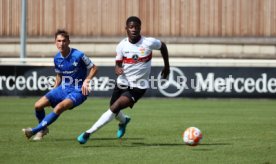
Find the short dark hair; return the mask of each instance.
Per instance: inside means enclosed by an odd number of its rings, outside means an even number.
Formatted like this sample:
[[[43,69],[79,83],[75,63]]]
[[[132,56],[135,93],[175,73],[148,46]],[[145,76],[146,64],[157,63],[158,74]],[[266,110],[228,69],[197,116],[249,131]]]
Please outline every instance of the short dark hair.
[[[58,29],[55,34],[55,40],[59,34],[60,35],[69,40],[69,35],[67,31],[63,29]]]
[[[129,24],[127,23],[134,22],[135,22],[139,24],[140,25],[141,25],[141,21],[138,17],[134,16],[130,16],[130,18],[129,16],[126,22],[126,26]]]

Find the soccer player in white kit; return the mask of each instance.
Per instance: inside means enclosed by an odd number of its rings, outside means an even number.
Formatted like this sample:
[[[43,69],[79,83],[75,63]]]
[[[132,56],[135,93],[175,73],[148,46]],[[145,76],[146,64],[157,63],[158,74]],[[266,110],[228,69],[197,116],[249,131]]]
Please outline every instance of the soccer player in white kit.
[[[127,19],[125,28],[127,32],[128,37],[124,39],[117,45],[116,52],[116,61],[115,72],[118,76],[116,85],[113,92],[110,102],[110,108],[104,113],[102,115],[91,128],[84,132],[79,135],[77,139],[80,144],[85,144],[89,138],[91,134],[95,133],[99,129],[106,124],[115,118],[119,121],[119,128],[117,132],[117,137],[120,138],[125,134],[127,124],[132,120],[127,116],[123,114],[122,110],[128,107],[132,108],[137,101],[142,97],[146,90],[149,86],[149,77],[151,69],[152,50],[160,50],[162,56],[164,61],[164,67],[162,71],[162,77],[165,78],[169,75],[170,69],[168,57],[168,52],[166,44],[157,39],[145,37],[140,35],[141,27],[141,21],[137,16],[132,16]]]

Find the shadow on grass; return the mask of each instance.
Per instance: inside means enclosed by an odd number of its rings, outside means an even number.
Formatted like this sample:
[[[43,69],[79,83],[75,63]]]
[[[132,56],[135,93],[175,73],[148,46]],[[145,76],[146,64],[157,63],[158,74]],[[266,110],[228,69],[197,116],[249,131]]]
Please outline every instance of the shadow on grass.
[[[132,140],[144,140],[144,138],[120,138],[122,139],[114,138],[91,138],[91,140],[119,140],[123,141]]]
[[[179,143],[145,143],[143,142],[144,138],[124,138],[120,139],[116,138],[89,138],[91,139],[87,142],[89,143],[82,146],[85,148],[98,147],[185,147],[183,146],[187,147],[194,148],[190,150],[197,151],[209,151],[214,150],[210,147],[215,146],[222,146],[233,145],[229,143],[202,143],[196,146],[188,146],[181,142]],[[55,141],[74,141],[75,143],[76,139],[74,138],[66,138],[68,139],[62,138],[64,139],[55,139]],[[110,144],[106,143],[103,144],[102,142],[93,142],[96,141],[118,141],[119,144],[112,142]]]
[[[130,140],[134,140],[138,138],[127,138],[120,140],[119,140],[116,138],[115,139],[119,141],[120,141],[121,144],[117,144],[111,143],[113,144],[95,145],[85,145],[84,148],[101,147],[190,147],[192,151],[211,151],[214,149],[210,146],[219,146],[232,145],[228,143],[206,143],[195,146],[190,146],[186,145],[183,143],[148,143],[138,142],[126,143],[126,144],[122,141]],[[98,140],[103,140],[102,138],[98,138]],[[104,138],[104,140],[110,140],[105,138]],[[137,139],[142,139],[140,138],[139,138]],[[211,147],[208,147],[209,146]]]
[[[212,146],[212,145],[216,146],[220,146],[233,145],[229,143],[202,143],[198,145],[207,146]]]
[[[174,144],[170,143],[132,143],[133,145],[148,146],[182,146],[186,144],[183,143],[172,143]],[[214,145],[219,146],[232,145],[228,143],[204,143],[202,144],[197,145],[200,146],[210,146]],[[196,146],[192,146],[190,147],[194,147]]]
[[[137,143],[132,143],[133,146],[182,146],[185,145],[181,143],[177,144],[179,143],[147,143],[135,142]]]
[[[144,140],[144,138],[124,138],[120,139],[116,138],[94,138],[92,137],[88,140],[95,141],[111,141],[115,140],[113,141],[118,140],[118,141],[122,140],[120,141],[136,140]],[[76,141],[76,138],[61,138],[59,139],[55,139],[55,141]]]
[[[187,146],[192,148],[190,149],[193,151],[212,151],[214,147],[211,148],[211,146],[222,146],[233,145],[229,143],[202,143],[196,146]]]
[[[205,146],[210,146],[214,145],[219,146],[231,145],[227,143],[219,143],[205,144],[201,144],[197,146],[190,146],[186,145],[183,143],[148,143],[136,142],[124,144],[121,140],[121,144],[116,144],[112,143],[112,144],[89,145],[85,145],[84,148],[89,148],[110,147],[182,147],[191,148],[192,151],[211,151],[214,149],[211,147],[207,147]]]
[[[164,146],[168,147],[177,146],[183,146],[184,144],[180,143],[182,144],[168,143],[150,143],[152,144],[148,143],[138,142],[124,143],[124,141],[129,140],[131,139],[129,138],[125,138],[127,139],[123,139],[119,140],[117,139],[120,144],[113,144],[115,143],[110,144],[106,145],[108,144],[102,145],[88,145],[84,146],[85,148],[98,147],[159,147]],[[134,140],[134,138],[130,138],[133,140]]]

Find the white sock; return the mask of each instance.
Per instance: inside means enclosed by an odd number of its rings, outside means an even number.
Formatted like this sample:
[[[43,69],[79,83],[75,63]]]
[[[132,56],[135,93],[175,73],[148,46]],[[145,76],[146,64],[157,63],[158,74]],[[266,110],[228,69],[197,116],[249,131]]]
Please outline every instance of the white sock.
[[[86,131],[86,132],[91,134],[95,132],[103,126],[109,122],[114,119],[115,115],[109,108],[105,113],[102,114],[102,115],[92,127]]]
[[[121,123],[119,124],[124,124],[126,121],[126,117],[122,111],[120,111],[115,118],[117,119],[115,120],[117,120]]]

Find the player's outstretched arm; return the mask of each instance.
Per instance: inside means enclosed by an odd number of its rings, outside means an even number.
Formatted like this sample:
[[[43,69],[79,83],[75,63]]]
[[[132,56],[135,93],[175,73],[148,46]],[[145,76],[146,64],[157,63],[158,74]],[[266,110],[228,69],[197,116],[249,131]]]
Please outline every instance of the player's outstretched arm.
[[[97,68],[94,64],[93,66],[90,70],[86,78],[83,83],[82,88],[82,94],[84,95],[88,95],[89,93],[89,84],[93,77],[96,75],[97,71]]]
[[[162,44],[160,49],[162,57],[163,57],[164,65],[164,67],[161,74],[164,79],[168,77],[166,76],[168,76],[170,72],[170,68],[169,59],[168,50],[166,44],[163,42],[161,42]]]
[[[59,74],[56,75],[55,83],[53,88],[55,88],[61,84],[61,75]]]

